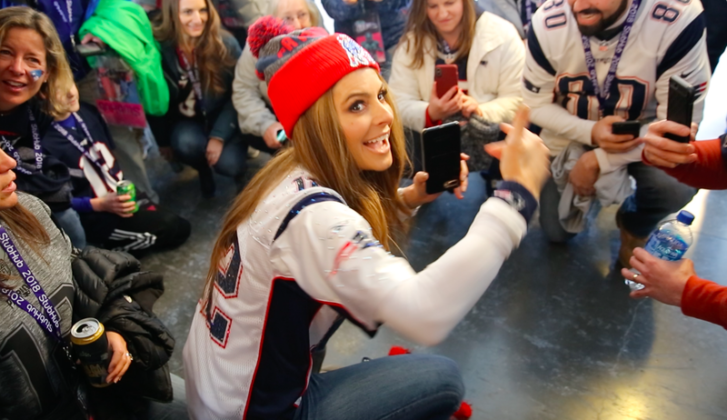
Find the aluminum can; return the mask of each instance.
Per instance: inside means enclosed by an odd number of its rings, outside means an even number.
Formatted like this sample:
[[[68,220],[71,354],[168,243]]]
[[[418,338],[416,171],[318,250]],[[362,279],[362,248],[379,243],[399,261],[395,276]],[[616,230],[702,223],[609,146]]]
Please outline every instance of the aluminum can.
[[[132,181],[124,180],[117,184],[117,195],[124,195],[128,194],[131,197],[129,201],[135,202],[135,206],[133,210],[129,211],[129,213],[135,213],[140,209],[136,200],[136,191],[135,186]]]
[[[85,318],[73,325],[71,329],[71,341],[74,346],[74,353],[80,360],[83,369],[91,385],[98,388],[105,387],[109,385],[106,381],[108,373],[107,369],[110,362],[110,355],[108,349],[108,342],[103,324],[94,318]]]

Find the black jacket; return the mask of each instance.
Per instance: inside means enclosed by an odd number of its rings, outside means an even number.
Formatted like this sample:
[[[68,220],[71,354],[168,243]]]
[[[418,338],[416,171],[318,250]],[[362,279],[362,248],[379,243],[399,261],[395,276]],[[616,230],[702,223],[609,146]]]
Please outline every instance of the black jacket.
[[[134,360],[129,369],[117,386],[115,392],[122,392],[131,397],[143,397],[159,401],[171,401],[173,396],[169,371],[167,364],[174,348],[175,341],[170,332],[152,311],[153,305],[164,291],[162,275],[140,271],[140,262],[126,253],[87,247],[72,263],[73,276],[76,288],[73,317],[74,323],[83,318],[92,317],[98,319],[108,331],[113,331],[122,335]]]

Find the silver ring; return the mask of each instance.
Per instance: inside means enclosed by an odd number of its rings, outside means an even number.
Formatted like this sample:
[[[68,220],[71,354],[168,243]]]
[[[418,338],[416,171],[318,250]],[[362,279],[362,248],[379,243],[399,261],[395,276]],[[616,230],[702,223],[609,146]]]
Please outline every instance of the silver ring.
[[[126,352],[125,355],[128,358],[133,361],[134,360],[132,354],[130,352]]]
[[[634,274],[633,275],[632,281],[633,279],[633,281],[637,281],[637,277],[638,278],[640,274],[636,273]]]

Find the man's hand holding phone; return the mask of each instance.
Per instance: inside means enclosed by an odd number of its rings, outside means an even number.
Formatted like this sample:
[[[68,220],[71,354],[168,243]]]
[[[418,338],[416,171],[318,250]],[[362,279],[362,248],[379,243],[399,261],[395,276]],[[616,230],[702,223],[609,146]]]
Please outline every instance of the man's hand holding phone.
[[[642,142],[641,138],[628,134],[613,134],[613,124],[619,122],[625,122],[623,117],[613,116],[607,116],[596,122],[591,131],[591,138],[593,145],[599,146],[600,148],[609,153],[624,153],[634,149]]]
[[[689,136],[690,141],[694,141],[697,125],[693,123],[691,128],[669,120],[663,120],[651,124],[646,135],[643,140],[645,144],[644,153],[644,157],[651,165],[667,168],[673,168],[679,165],[692,163],[697,160],[697,156],[695,152],[695,148],[692,144],[679,142],[666,138],[665,135],[669,133],[680,137]]]
[[[283,146],[282,145],[277,138],[277,134],[279,130],[283,130],[283,126],[279,122],[275,122],[269,126],[266,130],[263,135],[263,139],[265,143],[269,148],[273,149],[277,149]]]

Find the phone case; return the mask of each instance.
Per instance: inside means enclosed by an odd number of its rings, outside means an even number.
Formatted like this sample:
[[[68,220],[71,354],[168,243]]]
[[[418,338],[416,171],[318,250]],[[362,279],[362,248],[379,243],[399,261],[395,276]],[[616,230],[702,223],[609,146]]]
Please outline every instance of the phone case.
[[[426,129],[422,133],[422,161],[424,171],[430,175],[426,183],[426,191],[429,195],[452,189],[460,185],[460,128],[459,123],[453,122],[435,127]]]
[[[632,135],[635,137],[639,137],[640,135],[641,124],[637,121],[627,121],[623,122],[615,122],[612,126],[612,133],[617,135],[628,134]]]
[[[440,99],[445,94],[453,87],[458,85],[458,68],[456,64],[440,64],[435,67],[435,81],[437,84],[437,95]]]
[[[695,93],[695,89],[681,77],[675,75],[670,78],[669,86],[667,116],[667,120],[673,121],[691,128],[693,107]],[[689,143],[690,136],[679,136],[666,132],[665,137],[678,142]]]

